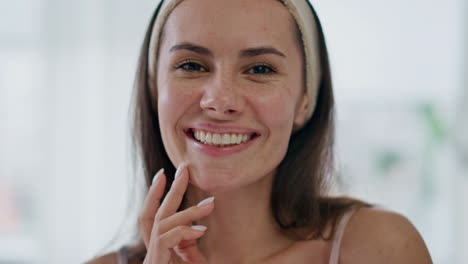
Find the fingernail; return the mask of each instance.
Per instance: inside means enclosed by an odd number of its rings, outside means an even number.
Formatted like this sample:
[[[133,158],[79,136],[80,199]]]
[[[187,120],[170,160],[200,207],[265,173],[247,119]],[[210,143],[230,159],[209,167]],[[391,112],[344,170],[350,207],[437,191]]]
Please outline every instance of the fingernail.
[[[215,198],[216,197],[210,197],[208,198],[207,198],[203,200],[197,204],[197,207],[201,207],[213,202]]]
[[[182,172],[184,169],[186,165],[187,164],[183,163],[181,164],[180,164],[177,170],[175,175],[175,179],[177,179],[182,173]]]
[[[164,168],[161,168],[156,174],[153,178],[152,183],[153,184],[158,181],[158,180],[160,177],[160,175],[164,173]]]
[[[199,231],[204,231],[208,228],[205,226],[199,225],[195,225],[190,227],[193,229]]]

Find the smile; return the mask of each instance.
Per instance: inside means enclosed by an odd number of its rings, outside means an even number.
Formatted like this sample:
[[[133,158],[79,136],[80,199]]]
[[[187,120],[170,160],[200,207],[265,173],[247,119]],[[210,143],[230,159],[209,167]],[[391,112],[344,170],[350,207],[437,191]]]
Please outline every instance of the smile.
[[[192,137],[196,141],[206,145],[218,147],[227,147],[239,145],[247,143],[259,135],[255,133],[246,133],[242,134],[238,133],[218,133],[201,130],[191,128],[191,129],[186,130],[186,134]]]

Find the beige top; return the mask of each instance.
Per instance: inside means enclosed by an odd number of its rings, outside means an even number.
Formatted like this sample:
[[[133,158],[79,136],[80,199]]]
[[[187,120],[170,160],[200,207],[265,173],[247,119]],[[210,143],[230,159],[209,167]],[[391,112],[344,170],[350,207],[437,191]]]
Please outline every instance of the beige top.
[[[329,264],[339,264],[339,258],[341,243],[346,227],[353,214],[358,210],[354,208],[344,214],[341,218],[339,222],[333,239],[329,262]],[[128,247],[122,247],[118,252],[117,257],[118,255],[118,264],[132,264],[128,260],[133,257],[134,257],[135,253],[130,251]],[[141,257],[144,258],[143,254]]]

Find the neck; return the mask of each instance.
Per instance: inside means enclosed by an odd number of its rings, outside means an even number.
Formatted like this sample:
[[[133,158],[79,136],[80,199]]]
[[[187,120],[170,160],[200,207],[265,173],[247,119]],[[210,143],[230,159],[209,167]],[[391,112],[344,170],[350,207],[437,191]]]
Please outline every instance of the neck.
[[[195,204],[199,201],[210,196],[215,196],[215,209],[210,215],[196,222],[197,226],[199,224],[207,226],[208,228],[204,236],[199,239],[199,248],[211,263],[249,263],[258,263],[292,244],[292,241],[283,235],[277,225],[272,213],[270,199],[273,178],[273,174],[251,185],[236,189],[219,192],[206,192],[192,185],[189,186],[186,196],[187,207]]]

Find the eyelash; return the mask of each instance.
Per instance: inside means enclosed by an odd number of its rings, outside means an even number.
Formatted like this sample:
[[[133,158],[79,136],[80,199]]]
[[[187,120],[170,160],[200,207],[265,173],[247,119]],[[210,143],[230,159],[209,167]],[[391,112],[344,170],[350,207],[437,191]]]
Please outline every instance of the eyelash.
[[[196,65],[198,67],[205,68],[195,61],[187,60],[185,60],[175,65],[174,68],[175,70],[179,70],[179,69],[184,71],[191,72],[196,72],[198,71],[184,69],[183,67],[187,65],[192,65],[192,66]],[[205,70],[206,72],[206,69]]]
[[[249,68],[249,71],[255,68],[256,67],[265,67],[270,72],[261,74],[259,75],[268,75],[276,73],[277,71],[274,67],[266,63],[259,63],[254,65]],[[255,74],[254,72],[253,74]]]
[[[199,72],[196,70],[192,70],[184,69],[184,67],[189,65],[198,67],[202,68],[206,71],[200,71],[203,72],[207,72],[207,70],[197,62],[195,61],[187,60],[179,63],[174,66],[175,70],[182,70],[188,72]],[[256,67],[264,67],[270,72],[264,73],[260,73],[254,74],[256,73],[252,73],[250,74],[261,75],[268,75],[276,73],[277,71],[274,67],[266,63],[260,63],[253,65],[247,70],[249,71],[255,68]]]

